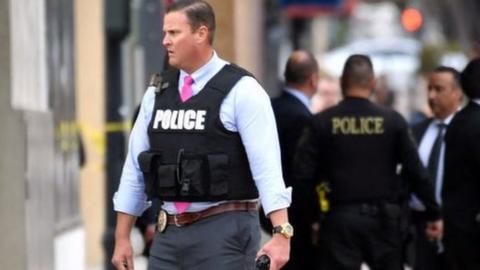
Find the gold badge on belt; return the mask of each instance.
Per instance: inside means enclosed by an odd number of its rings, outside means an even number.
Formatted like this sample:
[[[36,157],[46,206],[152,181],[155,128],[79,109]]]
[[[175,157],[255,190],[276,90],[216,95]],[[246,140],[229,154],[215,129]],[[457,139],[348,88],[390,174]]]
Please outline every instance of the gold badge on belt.
[[[162,210],[160,210],[158,214],[157,223],[157,231],[161,233],[165,230],[167,223],[167,215],[166,211]]]

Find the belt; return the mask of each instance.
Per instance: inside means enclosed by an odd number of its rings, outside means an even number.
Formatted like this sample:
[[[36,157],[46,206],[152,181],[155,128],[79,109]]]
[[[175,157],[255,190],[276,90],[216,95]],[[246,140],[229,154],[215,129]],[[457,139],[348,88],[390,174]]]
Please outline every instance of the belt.
[[[179,227],[190,224],[203,219],[219,214],[226,212],[237,211],[246,211],[257,210],[257,202],[227,202],[222,204],[208,208],[202,211],[189,213],[185,213],[173,215],[167,215],[167,223]]]
[[[336,205],[332,206],[332,211],[338,211],[351,212],[358,213],[364,215],[368,215],[375,216],[379,214],[381,210],[381,206],[377,204],[371,203],[354,203],[350,204],[344,204]]]
[[[332,206],[332,210],[335,211],[354,212],[362,215],[377,216],[384,215],[388,217],[397,217],[401,215],[401,208],[398,204],[392,203],[387,203],[360,203],[344,204],[336,205]]]

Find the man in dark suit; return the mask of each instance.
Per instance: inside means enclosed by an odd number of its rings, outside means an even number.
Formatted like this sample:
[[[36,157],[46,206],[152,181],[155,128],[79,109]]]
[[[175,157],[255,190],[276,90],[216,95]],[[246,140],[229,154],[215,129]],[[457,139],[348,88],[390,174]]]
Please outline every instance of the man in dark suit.
[[[312,115],[309,109],[309,101],[317,89],[319,78],[319,69],[318,64],[313,54],[305,51],[296,51],[292,53],[287,62],[284,74],[285,78],[285,86],[280,96],[272,100],[272,105],[276,120],[280,143],[283,173],[286,186],[294,186],[292,197],[292,203],[289,209],[289,220],[295,228],[295,235],[291,241],[291,251],[290,260],[283,269],[295,270],[314,269],[314,255],[312,243],[311,228],[310,220],[315,217],[306,217],[299,203],[311,204],[316,203],[312,197],[307,203],[304,198],[299,198],[295,190],[295,183],[292,183],[291,175],[291,171],[295,149],[303,129],[305,125]]]
[[[450,269],[459,270],[480,270],[480,57],[469,63],[461,75],[461,83],[463,91],[469,99],[468,105],[455,115],[447,131],[445,141],[446,145],[444,179],[442,197],[445,225],[445,235],[444,240],[447,259]]]
[[[458,71],[450,67],[440,66],[433,70],[428,79],[427,97],[433,116],[413,126],[412,128],[414,136],[418,144],[418,150],[422,162],[429,171],[430,177],[434,181],[435,191],[435,196],[438,203],[441,204],[440,198],[442,186],[444,151],[445,146],[443,140],[446,128],[460,107],[463,95],[460,86],[460,75]],[[414,270],[436,270],[445,269],[445,261],[442,242],[432,241],[426,237],[425,232],[427,221],[425,214],[425,208],[415,196],[411,199],[412,215],[412,221],[416,231],[415,246],[415,260],[413,266]]]

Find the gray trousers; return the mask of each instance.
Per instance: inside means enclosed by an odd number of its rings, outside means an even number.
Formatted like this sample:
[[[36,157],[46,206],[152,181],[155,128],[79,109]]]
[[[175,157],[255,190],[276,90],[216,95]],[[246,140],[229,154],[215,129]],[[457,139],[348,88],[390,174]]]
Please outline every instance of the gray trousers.
[[[213,270],[217,269],[226,270],[254,270],[256,252],[259,250],[260,236],[260,229],[259,224],[258,211],[232,211],[213,216],[182,227],[177,227],[173,225],[167,225],[166,230],[162,233],[157,232],[150,250],[149,264],[148,270]]]

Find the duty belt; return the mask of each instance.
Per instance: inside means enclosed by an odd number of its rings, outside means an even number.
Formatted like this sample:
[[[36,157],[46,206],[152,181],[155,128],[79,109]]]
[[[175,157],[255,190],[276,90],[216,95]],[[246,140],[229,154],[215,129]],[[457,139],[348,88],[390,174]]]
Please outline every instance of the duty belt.
[[[332,206],[332,211],[335,211],[357,213],[363,215],[375,216],[391,218],[399,218],[402,214],[402,208],[398,204],[386,202],[381,203],[363,203],[341,204]]]
[[[363,215],[377,216],[378,215],[383,214],[384,208],[385,208],[385,204],[372,203],[353,203],[349,204],[341,204],[332,206],[332,211],[342,211],[356,213]]]
[[[166,219],[169,225],[174,225],[178,227],[184,226],[206,218],[226,212],[237,211],[246,211],[257,210],[257,202],[227,202],[219,205],[208,208],[202,211],[189,213],[190,212],[180,214],[172,215],[167,215]]]

